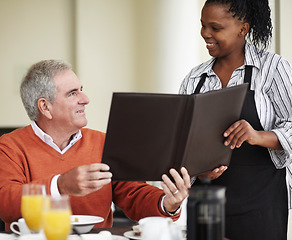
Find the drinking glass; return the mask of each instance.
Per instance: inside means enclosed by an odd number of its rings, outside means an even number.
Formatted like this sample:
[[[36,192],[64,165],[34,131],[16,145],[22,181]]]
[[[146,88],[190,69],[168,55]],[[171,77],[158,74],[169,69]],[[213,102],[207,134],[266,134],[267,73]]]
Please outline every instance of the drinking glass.
[[[63,195],[60,197],[56,198],[49,196],[45,198],[43,206],[43,227],[45,235],[48,240],[66,240],[68,235],[71,231],[71,210],[69,198],[67,195]]]
[[[21,208],[21,212],[24,219],[29,229],[33,232],[39,232],[42,228],[42,213],[43,201],[44,197],[46,194],[46,190],[45,185],[39,184],[24,184],[23,187],[22,191]]]

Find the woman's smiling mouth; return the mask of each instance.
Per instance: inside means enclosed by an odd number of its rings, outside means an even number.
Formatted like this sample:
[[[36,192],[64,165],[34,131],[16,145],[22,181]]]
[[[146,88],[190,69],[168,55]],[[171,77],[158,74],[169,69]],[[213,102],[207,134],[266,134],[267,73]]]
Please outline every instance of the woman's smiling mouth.
[[[206,43],[206,45],[207,49],[211,49],[215,47],[216,44],[214,43]]]

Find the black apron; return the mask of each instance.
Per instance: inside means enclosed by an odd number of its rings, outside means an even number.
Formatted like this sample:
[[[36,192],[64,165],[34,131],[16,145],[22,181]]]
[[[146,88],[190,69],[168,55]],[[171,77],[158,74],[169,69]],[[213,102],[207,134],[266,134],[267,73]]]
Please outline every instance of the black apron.
[[[244,142],[241,147],[233,150],[230,165],[226,171],[218,178],[211,183],[217,185],[226,186],[226,217],[225,222],[226,228],[225,233],[226,237],[232,240],[287,240],[288,208],[288,200],[286,184],[286,169],[276,169],[272,161],[267,149],[259,146],[254,146]],[[246,96],[240,119],[245,119],[256,130],[263,130],[257,112],[254,97],[254,91],[249,89]],[[251,86],[252,66],[246,66],[244,82],[248,82]],[[194,93],[199,93],[200,89],[205,81],[206,75],[204,73]]]

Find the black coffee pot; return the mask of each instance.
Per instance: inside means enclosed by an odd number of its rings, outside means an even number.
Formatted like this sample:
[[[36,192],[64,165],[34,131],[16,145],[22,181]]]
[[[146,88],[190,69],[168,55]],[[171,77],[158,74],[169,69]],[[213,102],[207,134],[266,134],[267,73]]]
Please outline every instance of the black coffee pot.
[[[225,233],[225,187],[218,186],[214,186],[207,184],[202,185],[193,186],[190,191],[187,204],[187,240],[223,240]]]

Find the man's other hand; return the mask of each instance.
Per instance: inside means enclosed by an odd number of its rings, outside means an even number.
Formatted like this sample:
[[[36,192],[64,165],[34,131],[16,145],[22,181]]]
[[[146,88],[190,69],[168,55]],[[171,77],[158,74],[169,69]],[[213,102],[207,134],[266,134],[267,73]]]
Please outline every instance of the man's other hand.
[[[73,169],[61,175],[58,180],[58,189],[61,194],[66,194],[76,196],[83,196],[98,190],[111,182],[112,173],[109,170],[109,166],[103,163],[95,163],[93,164],[80,166]]]

